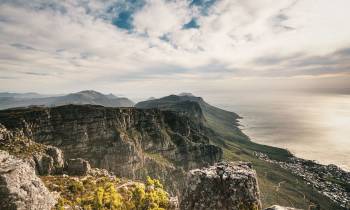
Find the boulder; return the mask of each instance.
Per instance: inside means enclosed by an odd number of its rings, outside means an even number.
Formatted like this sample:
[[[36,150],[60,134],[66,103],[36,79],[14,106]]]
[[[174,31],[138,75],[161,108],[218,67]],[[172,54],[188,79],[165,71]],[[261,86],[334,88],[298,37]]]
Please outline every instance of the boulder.
[[[207,168],[191,170],[188,174],[187,183],[187,188],[185,191],[181,200],[181,209],[186,210],[203,210],[207,209],[216,210],[230,210],[245,209],[258,210],[262,209],[260,199],[260,195],[257,180],[256,172],[251,167],[251,163],[237,162],[221,162]]]
[[[59,148],[52,146],[46,146],[46,154],[50,156],[53,160],[54,166],[56,170],[61,170],[63,169],[64,165],[64,159],[62,150],[59,149]],[[58,174],[59,171],[57,171]]]
[[[33,161],[34,159],[36,169],[39,175],[49,175],[60,174],[63,172],[64,164],[63,152],[59,149],[57,147],[51,146],[46,146],[45,144],[45,151],[39,153],[33,154]]]
[[[83,176],[88,175],[91,169],[89,162],[81,158],[76,158],[78,159],[71,159],[67,160],[66,167],[66,172],[69,174],[67,175],[72,175]]]
[[[48,190],[43,183],[40,178],[36,176],[34,168],[27,162],[9,155],[8,152],[0,150],[0,209],[5,210],[23,210],[32,209],[43,210],[52,209],[57,202],[57,197]]]

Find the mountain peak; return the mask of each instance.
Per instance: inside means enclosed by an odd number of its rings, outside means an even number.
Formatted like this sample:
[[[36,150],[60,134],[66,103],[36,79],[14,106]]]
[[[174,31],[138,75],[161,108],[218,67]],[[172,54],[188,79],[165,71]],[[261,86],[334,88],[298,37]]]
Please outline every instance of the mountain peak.
[[[183,92],[177,95],[180,96],[189,96],[194,97],[196,96],[191,93],[187,92]]]
[[[96,95],[105,95],[101,93],[94,90],[85,90],[81,91],[74,94],[81,94]]]

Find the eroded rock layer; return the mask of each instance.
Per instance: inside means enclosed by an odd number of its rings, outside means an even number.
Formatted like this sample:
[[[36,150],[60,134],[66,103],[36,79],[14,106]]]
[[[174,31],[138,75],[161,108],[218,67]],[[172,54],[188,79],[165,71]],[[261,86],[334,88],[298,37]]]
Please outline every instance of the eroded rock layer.
[[[210,140],[206,135],[208,131],[202,124],[191,119],[187,116],[173,112],[150,109],[143,110],[132,108],[110,108],[88,105],[81,106],[75,105],[68,105],[53,108],[35,107],[24,109],[13,109],[0,111],[0,122],[9,130],[20,130],[28,137],[39,143],[55,146],[63,150],[66,159],[75,158],[83,158],[89,161],[92,167],[104,168],[113,172],[118,176],[136,179],[143,178],[148,175],[159,178],[166,183],[175,183],[170,189],[179,188],[182,184],[176,180],[183,176],[186,170],[215,163],[222,158],[222,149],[210,144]]]

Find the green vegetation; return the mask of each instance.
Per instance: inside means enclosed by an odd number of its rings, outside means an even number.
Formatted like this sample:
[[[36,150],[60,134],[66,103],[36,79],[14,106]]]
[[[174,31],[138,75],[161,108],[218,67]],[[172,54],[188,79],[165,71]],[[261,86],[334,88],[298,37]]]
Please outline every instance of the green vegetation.
[[[319,204],[323,210],[337,210],[341,209],[329,199],[316,191],[312,186],[306,184],[303,179],[276,165],[257,159],[253,154],[254,151],[266,151],[267,154],[273,154],[275,158],[282,159],[288,154],[283,150],[275,149],[267,150],[270,148],[263,145],[261,145],[248,142],[245,145],[244,142],[226,141],[224,148],[224,159],[232,161],[236,161],[239,160],[252,162],[254,169],[257,171],[259,186],[261,193],[261,198],[263,206],[266,207],[276,204],[305,209],[317,209],[315,205]]]
[[[171,162],[166,158],[160,154],[158,153],[154,153],[144,152],[145,156],[155,161],[159,164],[171,167],[173,167],[173,163]]]
[[[209,131],[211,143],[220,147],[223,149],[224,159],[230,161],[247,161],[252,162],[254,168],[257,172],[263,207],[267,207],[276,204],[305,209],[316,209],[316,205],[319,204],[323,210],[339,210],[340,208],[334,204],[331,200],[319,193],[311,186],[306,184],[301,178],[294,175],[288,171],[276,165],[271,164],[256,158],[254,152],[261,152],[266,154],[272,159],[283,161],[287,160],[292,155],[287,150],[259,144],[253,142],[238,128],[237,119],[240,117],[234,113],[217,108],[208,104],[200,98],[196,97],[181,97],[173,95],[164,98],[138,103],[135,107],[144,108],[159,108],[163,110],[169,110],[184,113],[194,121],[198,121],[193,114],[193,104],[187,103],[183,103],[187,101],[196,102],[201,107],[199,111],[204,117],[203,124],[211,130],[211,135]]]
[[[9,152],[9,154],[13,155],[20,158],[25,159],[29,157],[32,157],[33,154],[36,154],[41,153],[45,151],[45,146],[41,144],[35,142],[25,137],[19,135],[15,135],[10,139],[5,139],[5,141],[1,141],[0,144],[0,150],[3,150]]]
[[[168,192],[164,191],[163,186],[158,180],[149,178],[148,176],[145,184],[106,177],[78,177],[50,176],[43,176],[42,179],[50,191],[55,191],[60,192],[60,196],[59,201],[55,208],[58,210],[65,209],[67,206],[73,209],[80,207],[85,210],[166,210],[169,206],[169,197]]]

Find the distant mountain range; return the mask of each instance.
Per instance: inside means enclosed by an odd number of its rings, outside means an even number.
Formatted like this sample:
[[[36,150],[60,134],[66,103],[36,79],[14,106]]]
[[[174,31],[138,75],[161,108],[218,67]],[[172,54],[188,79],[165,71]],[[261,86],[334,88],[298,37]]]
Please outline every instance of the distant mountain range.
[[[8,93],[6,92],[0,93],[0,109],[4,109],[16,107],[41,106],[46,106],[50,107],[71,104],[75,104],[80,105],[85,104],[100,105],[108,107],[130,107],[135,106],[133,102],[127,98],[123,97],[118,97],[112,94],[105,95],[96,91],[90,90],[86,90],[80,92],[68,94],[68,95],[51,96],[41,95],[37,93]]]

